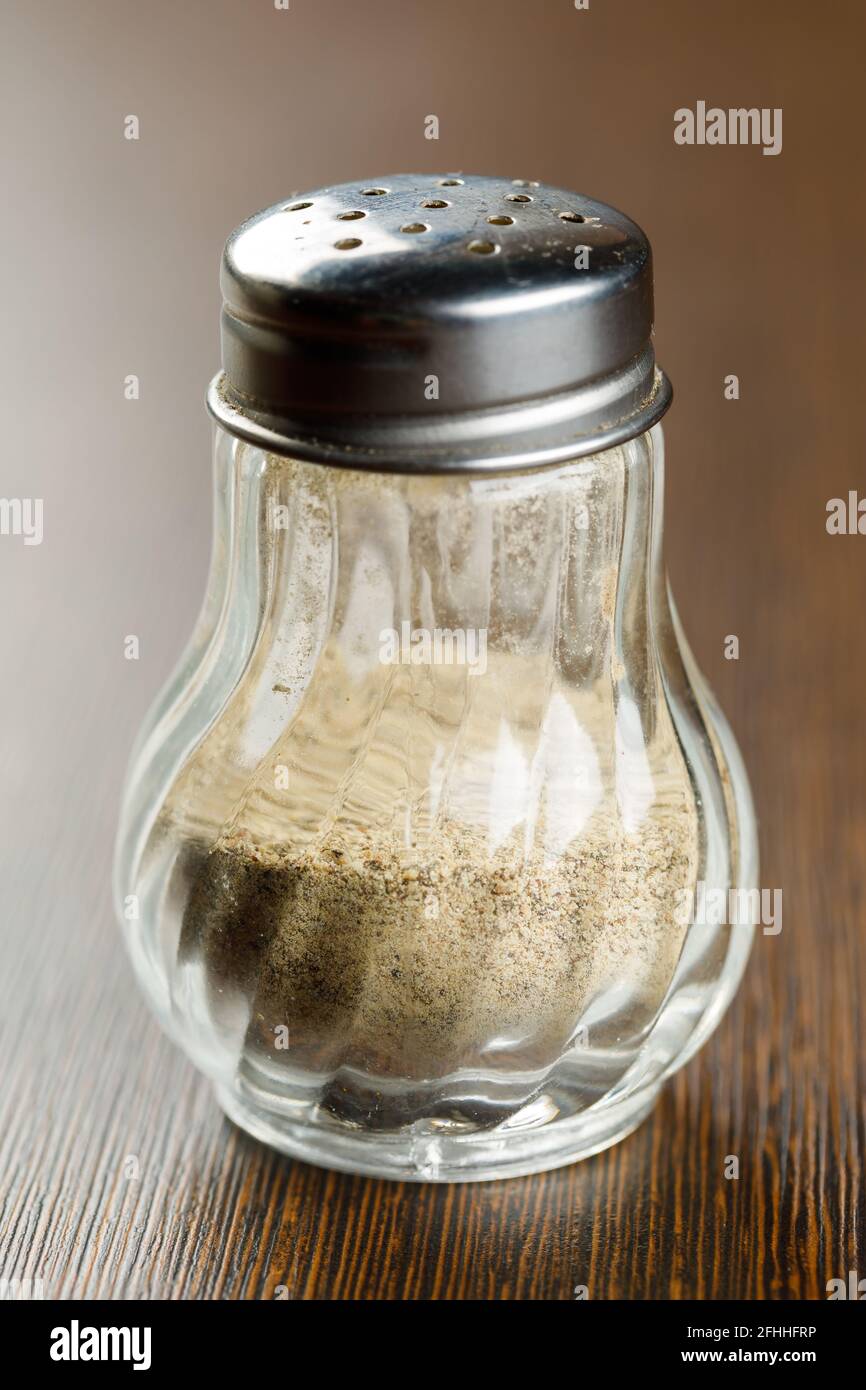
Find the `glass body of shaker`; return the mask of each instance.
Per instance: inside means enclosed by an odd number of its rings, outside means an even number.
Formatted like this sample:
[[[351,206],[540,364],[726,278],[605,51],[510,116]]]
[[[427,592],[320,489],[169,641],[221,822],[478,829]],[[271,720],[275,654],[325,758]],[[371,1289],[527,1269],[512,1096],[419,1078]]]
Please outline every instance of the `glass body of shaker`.
[[[703,920],[695,905],[713,890],[751,889],[757,881],[755,825],[746,777],[730,731],[694,665],[668,594],[662,556],[663,438],[659,427],[604,452],[532,472],[443,477],[355,471],[283,459],[216,428],[214,546],[205,604],[185,657],[141,731],[127,780],[115,871],[118,909],[136,970],[164,1026],[215,1084],[227,1113],[253,1133],[302,1158],[347,1170],[423,1180],[496,1177],[551,1167],[606,1147],[634,1127],[652,1105],[661,1084],[711,1033],[737,986],[751,945],[751,927]]]

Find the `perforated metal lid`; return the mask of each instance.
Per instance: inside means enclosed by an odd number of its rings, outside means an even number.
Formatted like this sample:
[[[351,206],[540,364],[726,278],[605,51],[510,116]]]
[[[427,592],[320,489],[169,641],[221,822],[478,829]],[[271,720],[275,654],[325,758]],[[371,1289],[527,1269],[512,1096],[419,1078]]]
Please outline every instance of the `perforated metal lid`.
[[[653,313],[651,251],[642,230],[618,211],[580,195],[528,181],[475,176],[414,174],[340,185],[293,197],[253,217],[230,235],[223,257],[222,371],[208,393],[209,409],[227,429],[272,451],[303,459],[358,468],[415,472],[488,471],[540,465],[597,451],[647,430],[671,403],[671,385],[656,367],[651,338]]]

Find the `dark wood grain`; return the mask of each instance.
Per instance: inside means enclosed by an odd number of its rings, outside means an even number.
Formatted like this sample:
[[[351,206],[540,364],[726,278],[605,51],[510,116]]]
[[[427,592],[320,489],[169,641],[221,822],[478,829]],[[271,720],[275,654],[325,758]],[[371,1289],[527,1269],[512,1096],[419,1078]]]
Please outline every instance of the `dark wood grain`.
[[[4,606],[2,1034],[0,1121],[0,1277],[43,1278],[49,1296],[197,1299],[572,1299],[579,1284],[594,1298],[825,1298],[827,1280],[865,1271],[866,919],[866,536],[827,536],[826,500],[866,486],[862,367],[864,197],[858,111],[860,11],[800,4],[665,5],[593,5],[576,32],[568,5],[543,24],[532,5],[489,5],[498,64],[525,61],[530,105],[495,129],[476,119],[496,90],[485,37],[456,2],[418,9],[406,27],[384,0],[355,34],[355,6],[323,6],[294,32],[298,94],[282,81],[279,43],[227,2],[165,18],[124,3],[86,5],[91,25],[22,4],[13,23],[20,58],[3,83],[21,110],[22,168],[15,171],[15,248],[22,272],[7,289],[23,327],[3,360],[22,412],[12,411],[1,493],[46,497],[46,543],[36,550],[0,542]],[[674,585],[695,651],[733,723],[750,771],[760,818],[763,885],[784,890],[783,932],[758,938],[741,992],[710,1044],[667,1088],[649,1122],[615,1149],[573,1167],[527,1179],[449,1188],[356,1180],[281,1159],[229,1126],[200,1078],[160,1035],[141,1001],[111,916],[108,879],[121,769],[134,729],[192,620],[202,581],[209,526],[206,435],[198,400],[216,355],[213,251],[237,217],[293,187],[350,174],[332,155],[337,134],[314,133],[287,175],[257,137],[257,121],[291,130],[327,57],[361,126],[339,157],[366,175],[391,167],[473,167],[515,171],[583,187],[636,213],[656,244],[661,356],[678,389],[668,433],[668,552]],[[785,150],[776,160],[752,150],[675,150],[671,110],[698,99],[785,107]],[[379,43],[430,78],[423,95],[399,86],[405,130],[361,79]],[[265,69],[254,100],[210,81],[229,52]],[[136,165],[106,126],[140,104],[148,122]],[[66,241],[49,257],[30,226],[57,210],[51,186],[66,196]],[[425,149],[418,124],[429,109],[451,121],[440,152]],[[137,369],[147,387],[134,410],[122,403],[118,382]],[[28,329],[34,285],[43,286],[45,326]],[[142,661],[123,662],[122,636],[141,633]],[[154,306],[154,284],[170,291],[171,332]],[[593,118],[618,90],[616,129]],[[741,400],[723,401],[722,377],[740,374]],[[740,636],[740,660],[723,659],[726,634]],[[727,1155],[739,1157],[739,1179],[724,1177]]]

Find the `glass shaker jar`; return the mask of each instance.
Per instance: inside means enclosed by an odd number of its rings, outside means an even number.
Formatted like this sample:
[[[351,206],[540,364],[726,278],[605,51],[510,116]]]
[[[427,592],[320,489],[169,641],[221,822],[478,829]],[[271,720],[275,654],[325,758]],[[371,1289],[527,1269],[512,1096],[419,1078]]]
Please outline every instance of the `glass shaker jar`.
[[[230,236],[223,260],[223,365],[207,397],[215,423],[215,537],[205,605],[186,654],[141,731],[127,779],[116,862],[117,906],[138,977],[166,1029],[215,1084],[222,1107],[242,1127],[288,1153],[334,1168],[405,1179],[460,1180],[522,1174],[567,1163],[617,1142],[648,1114],[663,1082],[709,1037],[737,987],[753,931],[693,911],[700,895],[757,885],[756,835],[748,784],[731,732],[694,665],[667,590],[662,557],[663,416],[672,393],[653,356],[651,250],[640,228],[611,207],[549,186],[484,177],[413,175],[327,188],[265,210]]]

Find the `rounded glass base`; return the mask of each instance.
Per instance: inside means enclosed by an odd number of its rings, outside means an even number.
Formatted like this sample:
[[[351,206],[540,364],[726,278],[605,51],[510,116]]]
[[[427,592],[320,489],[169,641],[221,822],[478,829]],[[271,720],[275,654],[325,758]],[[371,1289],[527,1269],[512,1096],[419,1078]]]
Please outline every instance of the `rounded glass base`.
[[[601,1103],[578,1115],[547,1120],[543,1107],[526,1107],[519,1125],[513,1120],[494,1129],[449,1134],[449,1127],[433,1121],[420,1122],[395,1133],[372,1133],[328,1120],[313,1122],[269,1111],[242,1083],[237,1087],[215,1086],[217,1097],[227,1116],[247,1133],[284,1153],[317,1166],[381,1178],[420,1182],[470,1182],[522,1176],[564,1166],[609,1148],[635,1130],[653,1108],[661,1087],[655,1085],[619,1101]]]

